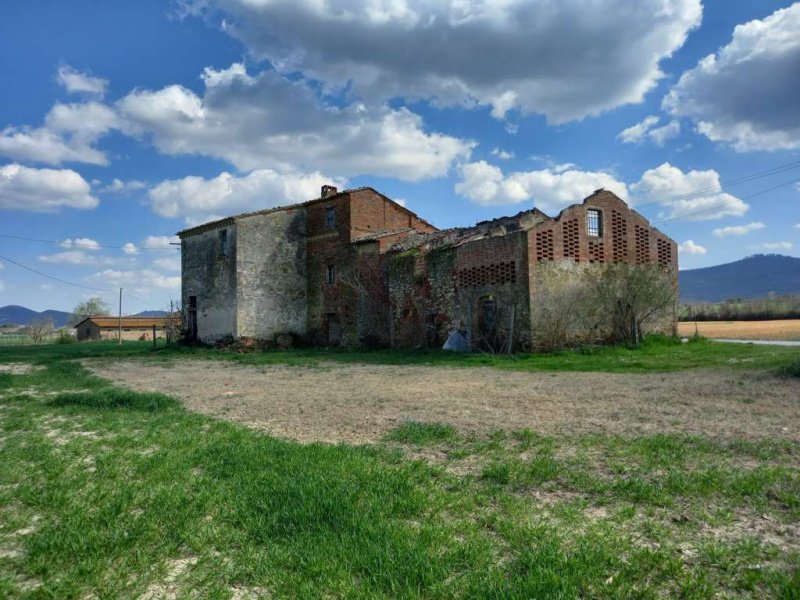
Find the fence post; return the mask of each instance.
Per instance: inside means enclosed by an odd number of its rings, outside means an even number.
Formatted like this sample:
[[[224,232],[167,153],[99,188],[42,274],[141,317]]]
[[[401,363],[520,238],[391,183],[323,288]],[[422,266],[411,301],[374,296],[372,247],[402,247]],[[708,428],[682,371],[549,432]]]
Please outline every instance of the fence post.
[[[154,323],[152,327],[153,337],[153,347],[156,348],[156,326]]]

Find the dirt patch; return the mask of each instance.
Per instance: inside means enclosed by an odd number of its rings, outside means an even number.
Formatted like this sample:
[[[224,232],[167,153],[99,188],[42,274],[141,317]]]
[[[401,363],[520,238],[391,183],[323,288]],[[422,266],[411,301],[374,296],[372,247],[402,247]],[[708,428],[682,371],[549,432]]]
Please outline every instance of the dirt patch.
[[[790,320],[752,321],[716,321],[696,322],[697,328],[695,330],[695,322],[682,322],[678,324],[678,334],[684,336],[690,336],[696,333],[709,338],[767,340],[779,340],[792,341],[800,340],[800,318]]]
[[[800,441],[800,380],[783,379],[760,373],[704,370],[660,374],[538,373],[507,372],[488,368],[465,369],[436,367],[326,364],[321,368],[281,366],[251,367],[221,362],[184,360],[162,365],[140,362],[85,361],[91,372],[133,390],[162,392],[180,399],[188,409],[241,423],[291,440],[362,443],[374,442],[406,420],[450,422],[463,432],[528,428],[541,433],[593,433],[648,434],[663,432],[683,432],[742,438],[770,437]]]
[[[0,365],[0,373],[15,375],[24,375],[35,370],[41,370],[43,367],[25,363],[5,363]]]

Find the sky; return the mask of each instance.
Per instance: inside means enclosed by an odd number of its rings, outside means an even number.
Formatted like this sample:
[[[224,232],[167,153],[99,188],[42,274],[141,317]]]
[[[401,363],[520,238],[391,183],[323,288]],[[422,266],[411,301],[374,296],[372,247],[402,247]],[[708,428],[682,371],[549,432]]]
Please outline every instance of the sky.
[[[116,308],[119,287],[124,288],[123,313],[166,308],[180,297],[180,255],[175,232],[221,216],[315,199],[323,183],[346,187],[373,186],[439,227],[460,226],[537,207],[552,216],[599,188],[613,190],[679,244],[680,269],[706,267],[764,252],[800,256],[800,3],[757,0],[218,0],[2,0],[0,12],[0,303],[66,310],[95,295]]]

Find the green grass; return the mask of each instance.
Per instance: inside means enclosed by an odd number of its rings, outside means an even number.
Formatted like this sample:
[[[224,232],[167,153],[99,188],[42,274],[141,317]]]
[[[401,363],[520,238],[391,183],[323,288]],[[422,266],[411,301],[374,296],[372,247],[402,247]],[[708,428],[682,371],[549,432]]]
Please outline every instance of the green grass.
[[[150,360],[168,361],[183,358],[228,360],[244,364],[260,365],[279,364],[299,366],[316,366],[325,362],[353,362],[371,364],[467,367],[488,367],[521,371],[595,371],[625,373],[664,372],[696,368],[786,369],[800,361],[800,349],[793,347],[723,343],[697,338],[684,343],[676,338],[652,336],[640,347],[597,347],[543,354],[489,355],[480,353],[465,355],[442,351],[385,350],[379,351],[354,351],[331,349],[300,349],[242,353],[216,349],[173,346],[160,346],[154,350],[151,343],[128,341],[120,345],[113,341],[59,345],[0,347],[0,361],[37,361],[57,359],[144,357]]]
[[[386,441],[393,441],[410,444],[420,445],[428,445],[434,443],[448,441],[456,439],[457,435],[456,429],[451,425],[440,423],[425,423],[414,421],[408,421],[391,431],[386,437]]]
[[[79,344],[0,354],[0,363],[30,361],[40,367],[25,374],[0,374],[0,598],[134,598],[146,592],[183,597],[201,589],[201,597],[356,598],[626,598],[751,596],[794,598],[800,593],[798,545],[790,530],[800,517],[799,446],[790,441],[714,439],[699,435],[662,434],[643,436],[545,436],[531,430],[461,434],[445,423],[405,422],[387,436],[387,443],[359,446],[288,443],[231,423],[189,413],[166,395],[123,391],[86,372],[72,359],[104,352],[123,357],[209,356],[217,353],[150,351],[138,344]],[[325,353],[283,355],[293,360]]]

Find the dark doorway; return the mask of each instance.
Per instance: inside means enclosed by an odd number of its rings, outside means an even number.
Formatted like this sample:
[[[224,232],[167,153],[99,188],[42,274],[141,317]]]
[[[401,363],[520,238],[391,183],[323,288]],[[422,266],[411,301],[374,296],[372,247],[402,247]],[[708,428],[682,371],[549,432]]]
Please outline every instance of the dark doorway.
[[[327,341],[328,344],[337,344],[340,340],[342,331],[340,322],[337,313],[326,313]]]
[[[192,341],[197,341],[198,332],[197,321],[197,296],[189,296],[188,321],[188,329],[189,339]]]

